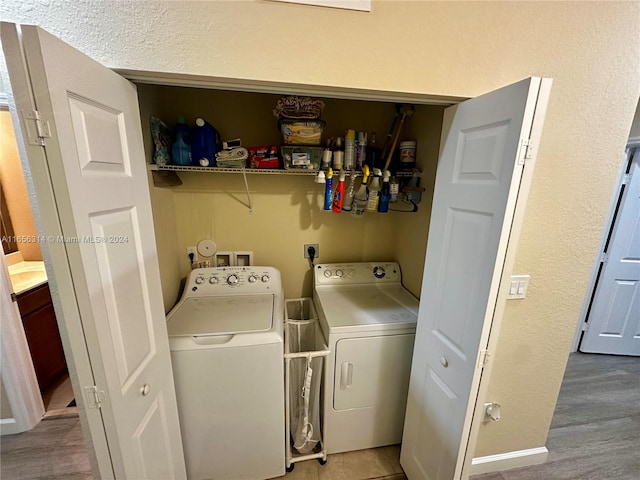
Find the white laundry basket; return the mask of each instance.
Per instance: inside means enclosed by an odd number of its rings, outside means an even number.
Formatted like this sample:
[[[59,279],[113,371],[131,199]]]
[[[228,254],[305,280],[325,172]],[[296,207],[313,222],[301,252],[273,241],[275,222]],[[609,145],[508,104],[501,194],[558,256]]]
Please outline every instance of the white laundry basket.
[[[289,472],[293,470],[293,463],[305,460],[318,459],[323,465],[326,461],[326,453],[322,440],[323,403],[321,396],[322,377],[324,373],[325,359],[329,352],[319,325],[312,299],[307,297],[285,301],[285,368],[286,390],[286,429],[288,437],[286,452],[286,467]]]

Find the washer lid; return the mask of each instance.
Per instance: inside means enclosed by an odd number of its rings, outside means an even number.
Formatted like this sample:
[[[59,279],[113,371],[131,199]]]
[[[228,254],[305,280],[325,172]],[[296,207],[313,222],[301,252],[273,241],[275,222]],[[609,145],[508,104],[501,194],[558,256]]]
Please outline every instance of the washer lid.
[[[316,287],[316,293],[326,317],[327,324],[331,329],[349,327],[356,329],[387,328],[411,327],[415,328],[417,317],[419,301],[399,284],[386,286],[372,285],[348,285],[336,287]]]
[[[271,331],[273,323],[273,317],[274,299],[273,295],[255,295],[249,296],[235,295],[233,296],[216,296],[192,297],[180,302],[169,314],[167,318],[167,327],[169,336],[194,336],[217,335]]]

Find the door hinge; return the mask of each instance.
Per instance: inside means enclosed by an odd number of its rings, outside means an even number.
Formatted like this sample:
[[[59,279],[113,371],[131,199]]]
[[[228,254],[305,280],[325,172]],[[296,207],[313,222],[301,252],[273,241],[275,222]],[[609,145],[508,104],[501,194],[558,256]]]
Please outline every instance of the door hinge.
[[[479,358],[477,368],[484,368],[487,364],[489,360],[490,354],[487,350],[481,350],[479,354]]]
[[[533,145],[530,139],[522,140],[521,147],[521,153],[516,164],[521,165],[525,165],[526,161],[531,159],[533,155]]]
[[[608,261],[609,255],[607,252],[603,252],[601,255],[600,260],[601,263],[606,263]]]
[[[17,302],[17,296],[13,291],[11,294],[11,298],[12,302]]]
[[[626,185],[630,182],[631,176],[630,172],[623,175],[621,186],[622,185]]]
[[[98,390],[97,386],[88,386],[84,387],[85,395],[87,403],[88,408],[97,409],[101,408],[103,403],[105,400],[105,394],[103,390]]]
[[[29,145],[38,146],[45,146],[45,138],[51,138],[49,122],[41,118],[37,110],[24,110],[22,113],[24,123],[26,127],[27,141]]]
[[[584,322],[581,329],[583,332],[587,332],[589,329],[590,324],[588,322]]]

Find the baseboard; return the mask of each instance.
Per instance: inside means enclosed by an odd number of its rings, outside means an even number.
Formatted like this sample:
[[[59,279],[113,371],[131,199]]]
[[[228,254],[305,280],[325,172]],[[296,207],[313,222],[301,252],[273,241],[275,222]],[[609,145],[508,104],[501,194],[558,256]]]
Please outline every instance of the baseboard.
[[[549,453],[547,447],[537,447],[537,448],[515,451],[499,454],[482,457],[473,458],[469,474],[475,475],[523,467],[540,464],[545,462]]]
[[[17,423],[15,418],[9,418],[5,419],[0,419],[0,435],[8,435],[13,434],[20,433]]]

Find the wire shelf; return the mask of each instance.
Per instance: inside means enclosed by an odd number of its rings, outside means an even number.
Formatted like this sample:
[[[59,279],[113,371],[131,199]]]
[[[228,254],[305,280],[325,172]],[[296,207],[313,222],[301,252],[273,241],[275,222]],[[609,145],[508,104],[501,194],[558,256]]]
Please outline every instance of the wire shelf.
[[[242,174],[243,170],[247,174],[274,175],[312,176],[318,175],[318,171],[314,170],[294,169],[266,169],[244,168],[205,167],[197,166],[163,165],[148,164],[149,171],[164,171],[187,172],[215,173],[234,174]],[[417,171],[411,172],[397,172],[395,175],[399,177],[410,177],[415,173],[420,177],[421,173]],[[356,176],[361,176],[362,172],[358,172]]]

